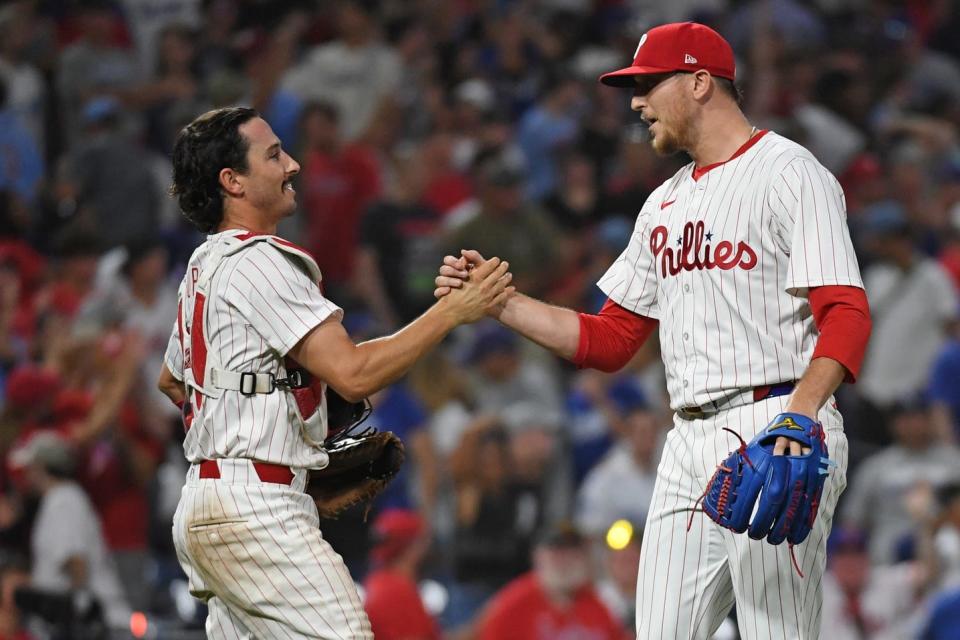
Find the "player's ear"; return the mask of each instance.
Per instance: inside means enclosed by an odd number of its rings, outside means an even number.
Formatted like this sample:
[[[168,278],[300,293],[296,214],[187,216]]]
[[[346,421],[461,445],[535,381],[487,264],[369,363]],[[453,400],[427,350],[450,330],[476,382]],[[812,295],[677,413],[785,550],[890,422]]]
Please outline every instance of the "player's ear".
[[[237,197],[242,196],[244,191],[243,185],[240,179],[240,174],[233,168],[226,167],[220,170],[218,177],[219,183],[222,189],[228,194]]]
[[[709,72],[701,69],[693,74],[693,82],[692,89],[694,98],[699,101],[708,98],[712,92],[714,88],[713,78]]]

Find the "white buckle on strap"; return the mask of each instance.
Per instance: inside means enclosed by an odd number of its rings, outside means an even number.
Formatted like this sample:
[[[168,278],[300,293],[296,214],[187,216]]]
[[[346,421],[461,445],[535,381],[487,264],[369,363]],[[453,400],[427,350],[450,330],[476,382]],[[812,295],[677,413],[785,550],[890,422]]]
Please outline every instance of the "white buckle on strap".
[[[213,386],[221,389],[239,391],[242,395],[267,394],[276,391],[276,377],[273,373],[235,372],[218,369],[210,369],[210,381]]]

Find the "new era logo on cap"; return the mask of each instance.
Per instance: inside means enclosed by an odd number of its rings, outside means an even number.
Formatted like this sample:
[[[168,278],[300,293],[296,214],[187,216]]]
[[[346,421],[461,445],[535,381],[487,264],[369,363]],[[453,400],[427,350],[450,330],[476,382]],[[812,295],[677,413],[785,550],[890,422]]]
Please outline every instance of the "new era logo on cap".
[[[659,74],[681,71],[693,72],[703,69],[715,76],[732,80],[735,76],[735,62],[732,48],[720,34],[705,25],[691,22],[664,24],[649,30],[641,39],[635,51],[633,63],[628,67],[602,75],[600,81],[610,86],[627,87],[635,86],[634,76],[648,74]]]

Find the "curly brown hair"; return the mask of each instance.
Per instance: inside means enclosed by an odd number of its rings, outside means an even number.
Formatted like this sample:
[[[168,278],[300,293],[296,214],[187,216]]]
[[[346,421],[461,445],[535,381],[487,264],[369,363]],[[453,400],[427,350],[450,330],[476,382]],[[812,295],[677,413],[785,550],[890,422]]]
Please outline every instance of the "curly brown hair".
[[[259,115],[256,110],[246,107],[229,107],[209,111],[199,116],[181,130],[177,136],[172,153],[173,173],[173,183],[169,191],[177,200],[184,217],[201,231],[207,233],[214,232],[219,226],[223,217],[224,198],[219,182],[220,171],[227,166],[243,174],[248,170],[247,157],[249,142],[239,131],[240,126]]]

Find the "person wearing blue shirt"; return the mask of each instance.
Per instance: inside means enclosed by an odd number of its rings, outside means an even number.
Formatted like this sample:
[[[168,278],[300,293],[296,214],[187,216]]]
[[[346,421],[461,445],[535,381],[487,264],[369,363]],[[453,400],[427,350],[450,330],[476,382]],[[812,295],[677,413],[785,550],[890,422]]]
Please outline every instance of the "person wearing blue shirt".
[[[542,101],[528,109],[519,122],[517,140],[528,165],[526,195],[538,201],[555,189],[559,178],[557,152],[566,146],[574,143],[579,133],[579,120],[576,106],[581,92],[580,86],[571,78],[563,78],[552,84],[548,81],[548,92]]]
[[[407,445],[409,457],[410,448],[417,433],[425,427],[428,417],[424,408],[413,394],[402,384],[395,384],[382,391],[383,396],[372,398],[373,410],[367,422],[371,426],[383,431],[392,431]],[[399,473],[376,500],[375,509],[379,511],[391,508],[417,509],[413,494],[415,489],[411,475],[411,465],[408,461],[401,469]]]
[[[930,374],[927,393],[932,406],[933,416],[942,435],[953,441],[960,440],[960,320],[954,320],[951,324],[951,339],[944,344],[935,360]]]
[[[26,204],[32,204],[37,194],[37,188],[44,172],[44,164],[36,142],[30,133],[11,109],[7,108],[6,99],[6,85],[0,80],[0,189],[12,191]]]

